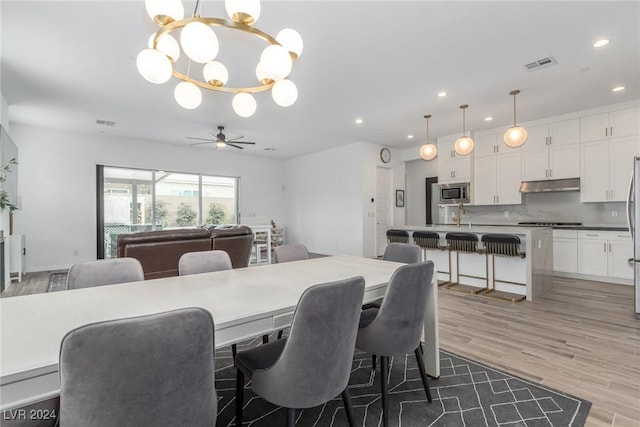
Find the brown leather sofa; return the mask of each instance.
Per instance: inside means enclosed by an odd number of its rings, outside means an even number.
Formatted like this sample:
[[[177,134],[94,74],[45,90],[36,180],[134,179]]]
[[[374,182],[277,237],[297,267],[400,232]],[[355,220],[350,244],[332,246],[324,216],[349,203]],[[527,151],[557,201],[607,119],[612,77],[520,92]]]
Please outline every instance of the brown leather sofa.
[[[138,259],[142,265],[145,279],[151,279],[174,276],[178,276],[178,262],[183,253],[216,249],[228,251],[234,269],[248,266],[253,243],[253,231],[248,226],[233,226],[220,229],[213,228],[161,230],[118,235],[117,252],[117,257],[130,257]]]
[[[250,259],[254,237],[253,231],[250,227],[242,225],[233,225],[235,226],[217,227],[210,230],[212,250],[223,250],[227,252],[231,259],[233,268],[247,267]]]

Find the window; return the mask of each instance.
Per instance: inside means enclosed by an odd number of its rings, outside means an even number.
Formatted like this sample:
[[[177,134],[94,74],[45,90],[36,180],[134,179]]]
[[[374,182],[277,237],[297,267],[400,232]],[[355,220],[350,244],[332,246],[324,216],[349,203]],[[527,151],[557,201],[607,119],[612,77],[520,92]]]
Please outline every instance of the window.
[[[198,174],[112,167],[97,165],[98,195],[98,258],[111,258],[117,255],[117,235],[133,232],[172,228],[189,228],[204,224],[218,224],[237,223],[237,209],[238,179],[233,177],[223,177]]]

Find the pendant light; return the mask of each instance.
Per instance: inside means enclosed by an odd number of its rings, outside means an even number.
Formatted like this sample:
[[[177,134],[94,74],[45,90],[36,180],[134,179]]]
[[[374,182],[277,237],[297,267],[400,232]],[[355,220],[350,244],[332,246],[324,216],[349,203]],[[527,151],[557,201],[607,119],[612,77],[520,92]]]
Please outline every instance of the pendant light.
[[[431,160],[435,158],[437,154],[437,147],[435,144],[429,143],[429,119],[432,115],[425,115],[424,118],[427,119],[427,136],[426,143],[420,147],[420,156],[423,160],[427,160],[427,161]]]
[[[528,135],[527,130],[523,127],[516,125],[516,95],[521,92],[518,90],[512,90],[509,94],[513,96],[514,110],[514,125],[507,130],[504,135],[504,141],[507,146],[514,148],[516,148],[522,145],[526,142]]]
[[[463,113],[463,136],[457,139],[454,144],[454,149],[456,153],[462,155],[466,155],[472,152],[474,148],[474,140],[470,137],[465,136],[465,111],[468,105],[464,104],[459,107]]]

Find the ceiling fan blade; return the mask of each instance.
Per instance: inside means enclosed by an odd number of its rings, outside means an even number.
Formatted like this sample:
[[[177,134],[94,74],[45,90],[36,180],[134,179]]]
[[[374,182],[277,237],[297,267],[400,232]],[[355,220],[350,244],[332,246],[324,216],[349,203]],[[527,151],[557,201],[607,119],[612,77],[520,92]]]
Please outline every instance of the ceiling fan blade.
[[[216,142],[216,140],[202,138],[192,137],[185,137],[188,139],[199,140],[211,142]]]
[[[244,136],[237,136],[239,137],[229,138],[231,139],[226,139],[227,142],[230,141],[232,142],[244,138]]]
[[[238,145],[235,144],[237,143],[232,143],[226,142],[226,145],[239,149],[243,149],[245,148]]]
[[[235,144],[244,144],[253,145],[257,144],[255,142],[245,141],[234,141]],[[228,144],[228,141],[227,142]]]

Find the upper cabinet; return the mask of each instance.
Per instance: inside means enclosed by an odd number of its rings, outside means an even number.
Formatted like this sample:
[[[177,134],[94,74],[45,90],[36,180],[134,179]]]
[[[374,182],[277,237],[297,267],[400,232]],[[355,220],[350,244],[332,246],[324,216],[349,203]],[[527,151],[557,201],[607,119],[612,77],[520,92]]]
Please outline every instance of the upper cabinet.
[[[622,137],[640,134],[640,108],[632,108],[608,113],[586,116],[580,118],[581,124],[581,142],[586,142],[595,141],[613,137]]]
[[[503,143],[502,134],[493,134],[475,137],[475,154],[473,184],[474,193],[473,204],[478,205],[522,204],[521,194],[519,190],[521,179],[521,149],[508,147]]]
[[[455,152],[454,145],[456,138],[438,139],[438,183],[470,182],[472,175],[472,159],[473,153],[466,155],[460,155]]]
[[[528,137],[526,142],[522,147],[522,181],[530,181],[578,177],[580,173],[579,155],[580,151],[580,119],[572,119],[528,128]]]

